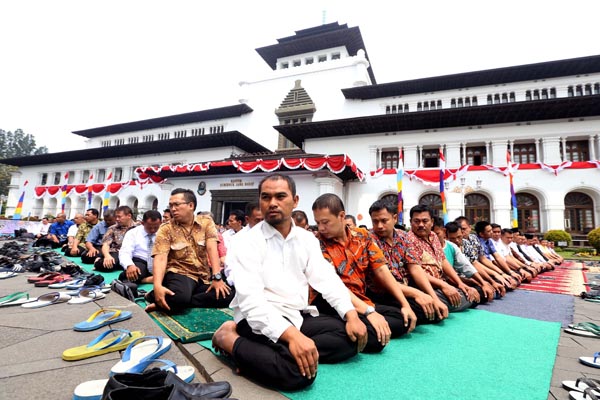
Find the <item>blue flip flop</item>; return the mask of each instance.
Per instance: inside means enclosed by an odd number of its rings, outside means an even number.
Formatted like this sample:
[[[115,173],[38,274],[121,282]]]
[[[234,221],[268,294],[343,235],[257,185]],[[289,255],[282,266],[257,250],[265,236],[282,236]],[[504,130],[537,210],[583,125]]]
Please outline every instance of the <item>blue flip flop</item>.
[[[90,331],[98,329],[107,325],[126,320],[132,317],[132,312],[128,311],[123,311],[116,309],[100,309],[89,317],[86,321],[78,322],[80,323],[75,324],[73,329],[76,331]]]
[[[160,336],[147,336],[134,340],[124,352],[121,360],[112,367],[110,374],[113,375],[117,373],[141,373],[148,365],[148,361],[154,360],[169,350],[173,341],[168,338],[164,338]]]

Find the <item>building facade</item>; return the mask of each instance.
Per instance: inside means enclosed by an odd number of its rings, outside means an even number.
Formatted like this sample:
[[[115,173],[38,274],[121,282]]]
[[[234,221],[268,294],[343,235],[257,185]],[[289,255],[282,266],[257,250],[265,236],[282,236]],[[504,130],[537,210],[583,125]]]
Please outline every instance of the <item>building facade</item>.
[[[218,221],[226,220],[228,212],[256,198],[258,181],[269,171],[292,174],[298,182],[301,209],[309,211],[313,200],[322,193],[333,192],[343,197],[348,212],[357,216],[360,224],[370,225],[367,208],[379,198],[397,199],[397,168],[403,165],[404,222],[408,221],[407,211],[415,204],[426,203],[439,212],[441,205],[439,190],[440,148],[445,160],[445,191],[449,218],[466,215],[473,220],[488,219],[510,227],[511,199],[508,171],[513,173],[520,229],[536,233],[561,228],[583,236],[600,222],[600,55],[406,81],[378,84],[359,28],[333,23],[300,31],[256,51],[272,69],[267,75],[241,82],[237,105],[74,132],[87,138],[86,149],[6,160],[19,168],[11,182],[6,215],[14,214],[20,194],[26,193],[21,216],[54,214],[62,208],[64,187],[68,187],[64,209],[71,215],[87,207],[88,194],[92,186],[92,205],[99,207],[108,187],[111,207],[125,203],[138,212],[165,208],[173,187],[189,187],[199,194],[199,209],[214,211]]]

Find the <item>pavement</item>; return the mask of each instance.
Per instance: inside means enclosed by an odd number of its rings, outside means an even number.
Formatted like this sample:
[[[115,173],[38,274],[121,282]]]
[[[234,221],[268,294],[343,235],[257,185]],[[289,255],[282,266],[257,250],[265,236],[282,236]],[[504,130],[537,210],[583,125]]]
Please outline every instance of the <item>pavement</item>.
[[[57,400],[71,399],[76,386],[85,381],[106,378],[112,366],[120,360],[120,353],[116,352],[79,361],[63,361],[61,355],[65,349],[86,344],[107,328],[86,332],[77,332],[72,329],[74,324],[86,319],[100,308],[114,308],[131,311],[133,315],[131,319],[114,324],[110,327],[133,330],[142,330],[148,335],[165,335],[141,307],[112,292],[103,299],[82,305],[58,304],[36,309],[26,309],[19,306],[0,307],[0,400],[50,399]],[[208,350],[195,343],[174,343],[170,350],[160,358],[168,359],[179,365],[193,365],[197,371],[194,382],[229,381],[233,389],[231,397],[243,400],[275,400],[287,398],[279,393],[256,384],[234,373],[231,366]],[[574,336],[561,331],[548,399],[553,400],[569,399],[568,392],[560,386],[562,380],[574,380],[583,376],[600,379],[600,370],[578,363],[579,356],[592,356],[598,350],[599,339]],[[18,291],[28,291],[33,298],[52,290],[45,288],[37,288],[26,282],[25,276],[32,274],[24,273],[12,278],[0,280],[0,297]],[[600,304],[588,302],[576,297],[574,311],[574,322],[600,322]]]

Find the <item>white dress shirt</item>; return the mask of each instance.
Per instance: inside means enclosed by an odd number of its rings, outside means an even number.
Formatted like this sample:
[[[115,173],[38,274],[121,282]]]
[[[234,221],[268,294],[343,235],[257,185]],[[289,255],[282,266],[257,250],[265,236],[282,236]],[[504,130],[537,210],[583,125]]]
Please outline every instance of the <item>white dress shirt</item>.
[[[148,235],[143,225],[140,225],[127,231],[124,237],[119,253],[119,261],[122,267],[126,270],[129,265],[134,265],[132,258],[138,258],[144,260],[148,260],[149,254],[151,254],[151,249],[148,249]]]
[[[77,233],[78,229],[79,226],[75,224],[70,227],[69,228],[67,233],[67,237],[75,237]]]
[[[497,241],[493,240],[496,249],[501,256],[505,258],[509,255],[511,254],[510,248],[500,239]]]
[[[227,256],[228,262],[235,271],[236,294],[230,306],[234,309],[234,318],[237,323],[245,318],[255,334],[263,334],[275,343],[291,324],[300,329],[303,322],[302,312],[308,312],[308,303],[309,285],[318,290],[343,319],[347,312],[354,309],[348,290],[329,263],[324,259],[318,241],[311,232],[294,226],[285,239],[275,228],[263,221],[244,234],[244,240],[236,242],[231,251]]]

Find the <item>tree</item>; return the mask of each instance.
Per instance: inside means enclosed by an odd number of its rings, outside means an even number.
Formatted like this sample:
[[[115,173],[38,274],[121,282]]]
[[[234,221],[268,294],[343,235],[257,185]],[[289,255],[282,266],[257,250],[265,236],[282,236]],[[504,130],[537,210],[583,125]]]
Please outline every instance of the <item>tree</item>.
[[[30,134],[26,134],[20,129],[15,130],[15,132],[0,130],[0,159],[26,156],[44,154],[48,153],[48,149],[44,146],[38,148],[34,137]],[[11,166],[4,164],[0,164],[0,194],[4,195],[8,194],[8,186],[10,182],[12,172],[18,169],[17,167]]]

